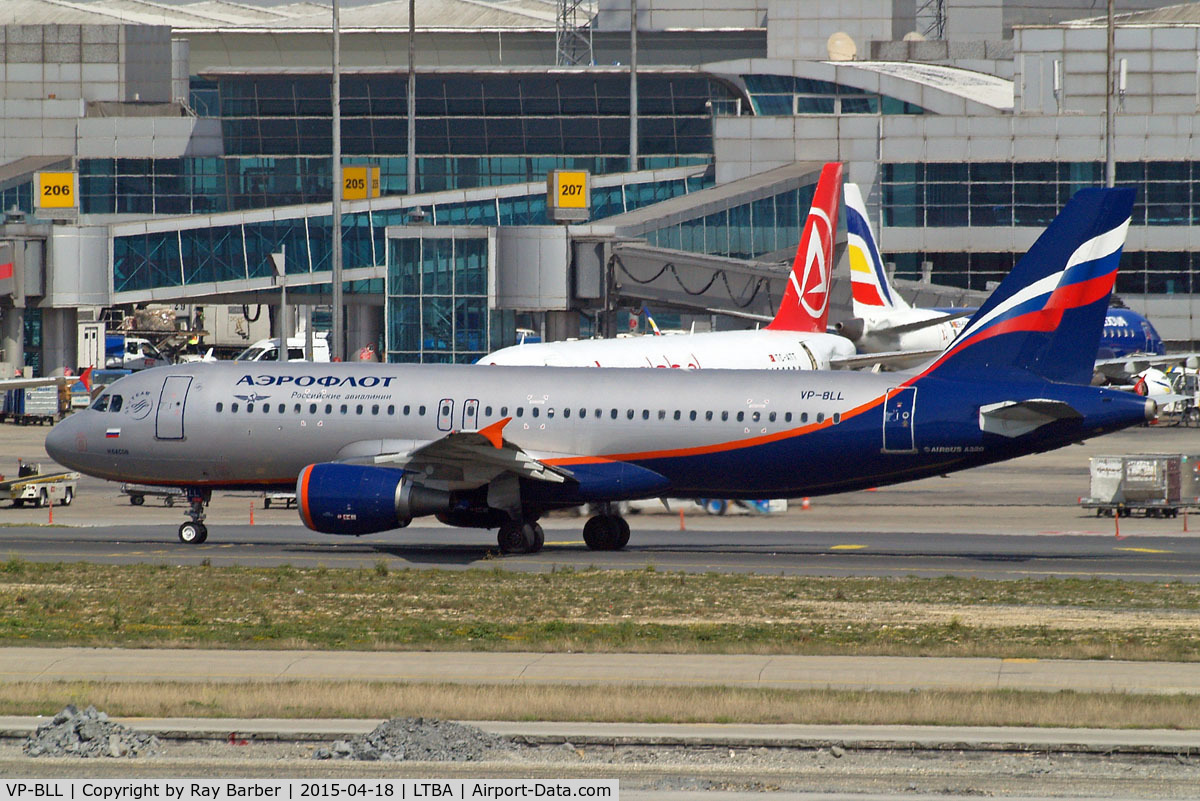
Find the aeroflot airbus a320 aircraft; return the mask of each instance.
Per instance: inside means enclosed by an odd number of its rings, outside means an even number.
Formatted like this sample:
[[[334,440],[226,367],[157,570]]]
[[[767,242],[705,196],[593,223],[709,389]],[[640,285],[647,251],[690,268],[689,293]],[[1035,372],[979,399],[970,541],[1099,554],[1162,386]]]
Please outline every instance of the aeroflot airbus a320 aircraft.
[[[368,364],[197,364],[146,371],[117,381],[87,409],[58,424],[45,440],[48,453],[61,465],[106,479],[183,487],[192,495],[191,519],[178,529],[183,542],[204,542],[203,501],[214,490],[295,487],[301,518],[310,529],[333,534],[359,535],[395,529],[425,514],[457,526],[498,527],[500,549],[507,553],[538,551],[543,541],[538,515],[559,507],[659,496],[745,498],[812,496],[902,482],[1054,448],[1143,422],[1156,414],[1155,401],[1117,390],[1089,386],[1094,354],[1130,216],[1132,189],[1092,189],[1079,192],[946,350],[916,375],[813,371],[632,370]],[[606,512],[588,520],[583,536],[590,549],[621,549],[630,535],[622,518]]]
[[[776,315],[764,329],[714,332],[666,336],[581,340],[517,345],[501,349],[480,359],[479,364],[498,365],[605,367],[660,367],[694,369],[755,369],[804,370],[827,369],[856,354],[855,346],[847,338],[826,332],[831,271],[834,265],[833,248],[838,217],[843,165],[830,162],[823,167],[794,261],[792,272]]]

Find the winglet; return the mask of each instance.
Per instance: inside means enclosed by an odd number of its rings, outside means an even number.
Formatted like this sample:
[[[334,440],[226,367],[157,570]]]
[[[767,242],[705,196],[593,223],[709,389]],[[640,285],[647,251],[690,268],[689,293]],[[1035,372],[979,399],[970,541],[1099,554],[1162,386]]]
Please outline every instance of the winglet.
[[[476,432],[486,438],[495,448],[501,449],[503,441],[503,428],[512,420],[511,416],[502,419]]]
[[[87,393],[90,394],[92,390],[91,376],[93,367],[88,366],[80,375],[78,380],[83,384]]]

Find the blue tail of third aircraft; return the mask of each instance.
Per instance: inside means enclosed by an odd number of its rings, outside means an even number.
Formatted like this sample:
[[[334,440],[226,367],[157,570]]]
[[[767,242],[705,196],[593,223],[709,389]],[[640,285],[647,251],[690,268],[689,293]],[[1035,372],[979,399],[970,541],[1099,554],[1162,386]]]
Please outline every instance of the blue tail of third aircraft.
[[[958,372],[991,371],[1025,371],[1054,382],[1089,384],[1108,303],[1130,219],[1134,189],[1081,189],[1070,201],[927,372],[946,377]]]

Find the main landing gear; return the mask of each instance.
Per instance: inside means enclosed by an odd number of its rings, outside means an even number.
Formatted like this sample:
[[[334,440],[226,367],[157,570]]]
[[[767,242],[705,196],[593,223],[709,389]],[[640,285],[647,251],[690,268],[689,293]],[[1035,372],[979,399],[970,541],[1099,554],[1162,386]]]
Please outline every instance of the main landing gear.
[[[208,503],[211,497],[211,492],[207,490],[202,490],[188,496],[190,507],[187,513],[191,520],[182,524],[179,528],[178,533],[179,540],[185,544],[200,544],[205,542],[208,535],[207,528],[203,522],[205,518],[204,506]]]
[[[544,544],[544,532],[541,526],[535,522],[529,521],[509,521],[500,526],[498,534],[498,544],[502,554],[527,554],[540,552]]]
[[[583,528],[583,537],[588,549],[602,551],[609,551],[620,550],[626,546],[630,538],[630,528],[624,518],[607,511],[589,519]]]

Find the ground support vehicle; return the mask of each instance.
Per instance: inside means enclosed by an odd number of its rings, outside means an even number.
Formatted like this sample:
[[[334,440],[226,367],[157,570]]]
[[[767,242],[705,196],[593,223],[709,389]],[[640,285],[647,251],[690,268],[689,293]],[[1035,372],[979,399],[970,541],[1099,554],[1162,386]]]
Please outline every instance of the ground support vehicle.
[[[129,496],[131,504],[137,506],[144,505],[146,496],[162,497],[165,506],[172,507],[177,499],[182,501],[187,499],[183,490],[179,488],[125,483],[121,487],[121,492]]]
[[[0,498],[11,500],[14,508],[21,508],[27,503],[40,508],[51,504],[69,506],[73,502],[80,474],[73,471],[62,471],[43,474],[39,465],[19,462],[17,478],[6,480],[0,475]]]
[[[8,390],[4,393],[3,407],[0,411],[0,422],[10,420],[19,425],[45,424],[53,425],[60,417],[60,402],[58,386],[45,386],[43,387],[23,388]]]
[[[1150,517],[1175,518],[1181,510],[1200,509],[1200,456],[1183,454],[1136,454],[1132,455],[1097,456],[1090,459],[1090,494],[1079,501],[1082,508],[1096,511],[1097,516],[1113,516],[1128,517],[1135,513]]]

